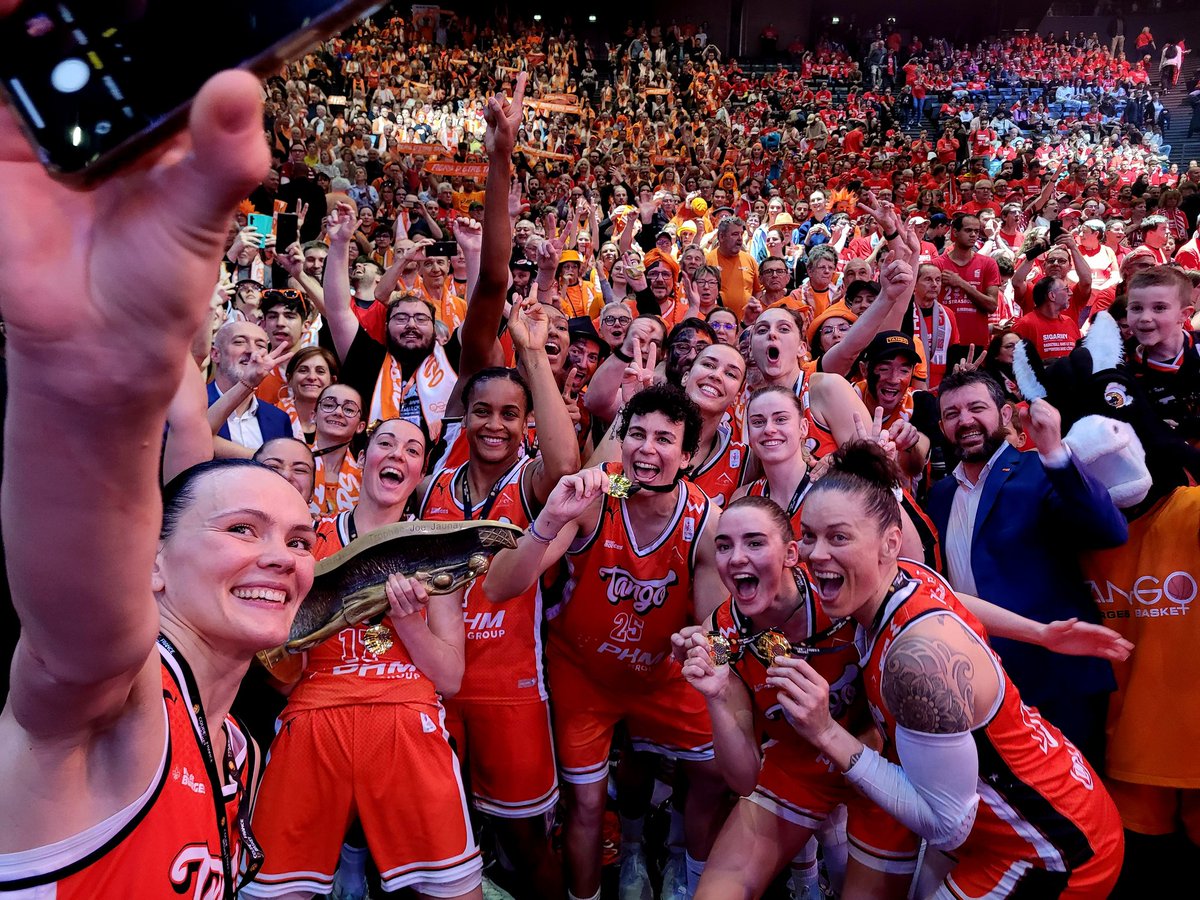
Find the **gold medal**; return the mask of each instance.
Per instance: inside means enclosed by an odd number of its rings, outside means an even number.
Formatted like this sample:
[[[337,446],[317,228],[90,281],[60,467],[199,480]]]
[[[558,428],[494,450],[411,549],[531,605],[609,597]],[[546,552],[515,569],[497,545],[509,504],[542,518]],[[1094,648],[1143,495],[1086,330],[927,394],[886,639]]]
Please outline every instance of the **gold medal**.
[[[630,489],[633,484],[632,480],[623,474],[614,474],[609,477],[608,488],[606,492],[615,499],[626,499],[629,495]]]
[[[706,636],[708,644],[709,652],[711,658],[714,665],[719,666],[729,664],[731,656],[731,643],[728,638],[717,632],[709,632]]]
[[[770,666],[776,657],[790,657],[792,653],[792,646],[789,640],[781,633],[774,631],[765,631],[754,638],[754,646],[760,659]]]
[[[365,649],[376,656],[381,656],[394,645],[389,628],[384,623],[379,623],[365,630],[363,637],[363,645]]]

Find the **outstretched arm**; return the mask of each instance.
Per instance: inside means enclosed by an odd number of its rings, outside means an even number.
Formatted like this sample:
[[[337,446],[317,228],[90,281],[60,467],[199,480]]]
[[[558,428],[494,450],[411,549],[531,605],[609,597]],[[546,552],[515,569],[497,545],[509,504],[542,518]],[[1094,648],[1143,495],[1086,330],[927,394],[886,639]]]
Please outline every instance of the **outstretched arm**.
[[[497,339],[504,308],[505,294],[508,284],[508,265],[512,247],[512,227],[508,213],[512,153],[523,112],[523,99],[527,75],[523,72],[518,74],[512,101],[500,96],[489,97],[485,111],[486,129],[485,140],[489,161],[484,202],[485,208],[481,245],[478,282],[470,296],[465,319],[460,331],[462,349],[459,379],[463,383],[476,371],[489,365],[503,365],[504,361]]]
[[[340,201],[326,219],[326,230],[330,243],[323,276],[323,286],[326,308],[325,315],[339,360],[345,361],[360,325],[351,307],[352,302],[349,275],[349,245],[358,226],[358,218],[352,204]]]
[[[187,132],[155,161],[145,161],[87,191],[70,190],[45,174],[8,109],[0,109],[0,206],[7,252],[0,259],[1,309],[7,327],[9,388],[5,462],[15,476],[3,480],[3,523],[13,601],[22,623],[3,726],[15,720],[27,735],[64,737],[112,725],[135,704],[161,707],[156,664],[150,665],[160,621],[149,583],[160,530],[159,458],[167,406],[178,389],[191,342],[206,315],[234,204],[260,181],[269,161],[262,137],[258,80],[249,74],[227,72],[209,81],[193,103]],[[129,248],[139,248],[134,279],[130,277]],[[71,241],[47,242],[46,233],[72,234]]]

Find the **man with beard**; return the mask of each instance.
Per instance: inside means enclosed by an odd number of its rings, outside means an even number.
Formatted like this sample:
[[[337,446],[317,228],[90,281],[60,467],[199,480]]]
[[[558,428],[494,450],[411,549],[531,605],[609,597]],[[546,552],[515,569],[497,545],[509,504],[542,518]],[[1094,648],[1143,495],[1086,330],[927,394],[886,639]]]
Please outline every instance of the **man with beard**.
[[[644,276],[630,283],[635,288],[634,311],[640,315],[659,315],[668,328],[674,327],[688,315],[688,301],[680,296],[678,285],[680,266],[670,255],[656,248],[647,252],[643,260]]]
[[[968,370],[950,373],[942,380],[939,397],[942,431],[963,459],[952,475],[932,486],[927,509],[941,537],[950,586],[1041,622],[1075,618],[1099,623],[1099,615],[1079,570],[1080,553],[1122,545],[1129,535],[1126,523],[1104,486],[1082,469],[1062,441],[1059,411],[1044,400],[1036,400],[1021,415],[1023,429],[1035,438],[1038,453],[1021,453],[1005,441],[1013,410],[1004,401],[1000,386],[986,373]],[[1063,656],[997,637],[992,643],[1025,701],[1058,725],[1088,758],[1100,762],[1107,697],[1115,686],[1110,664],[1099,659]]]
[[[251,322],[232,322],[223,326],[215,336],[212,351],[216,379],[207,385],[209,406],[215,405],[219,398],[248,376],[269,350],[269,338],[263,328]],[[251,392],[230,414],[218,432],[219,436],[251,450],[257,450],[265,441],[292,435],[291,422],[286,413],[272,404],[261,401]]]
[[[696,358],[706,347],[716,343],[715,333],[709,324],[698,318],[687,318],[672,328],[664,345],[664,373],[668,382],[681,387],[684,375],[691,367]]]
[[[340,381],[357,389],[363,398],[370,398],[367,421],[401,417],[426,431],[432,444],[438,440],[446,407],[458,376],[435,337],[436,308],[426,297],[415,293],[398,293],[385,304],[386,342],[381,345],[360,323],[351,306],[348,261],[349,246],[358,222],[352,205],[340,202],[325,223],[330,242],[329,258],[325,273],[324,289],[329,330],[342,365]]]

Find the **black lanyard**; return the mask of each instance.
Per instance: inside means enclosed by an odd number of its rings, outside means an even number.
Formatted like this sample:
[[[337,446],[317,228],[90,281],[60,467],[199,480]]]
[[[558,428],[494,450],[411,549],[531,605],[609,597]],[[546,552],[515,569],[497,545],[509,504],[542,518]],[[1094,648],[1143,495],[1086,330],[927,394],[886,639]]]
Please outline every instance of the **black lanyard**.
[[[499,494],[506,485],[509,477],[521,462],[519,458],[495,483],[484,502],[478,518],[486,520]],[[463,504],[463,515],[464,521],[471,521],[474,517],[474,509],[472,501],[468,468],[469,463],[465,463],[461,469]]]
[[[222,864],[224,875],[224,891],[226,900],[234,900],[237,890],[252,881],[262,866],[265,856],[251,829],[250,820],[250,785],[243,791],[240,786],[236,822],[242,845],[247,855],[247,866],[244,880],[238,884],[234,878],[235,864],[230,843],[223,788],[226,782],[217,766],[205,714],[199,701],[200,693],[183,658],[168,638],[160,633],[158,644],[175,659],[182,663],[186,691],[194,697],[192,708],[196,723],[195,735],[205,764],[214,800],[221,845]],[[227,735],[225,750],[225,775],[237,783],[237,764]]]
[[[792,574],[800,594],[800,601],[796,608],[780,626],[749,633],[754,623],[746,618],[739,628],[736,651],[732,655],[736,661],[748,650],[765,666],[772,666],[776,655],[785,655],[805,659],[811,656],[842,651],[854,645],[850,643],[827,646],[819,646],[834,636],[853,620],[849,617],[834,620],[829,627],[797,643],[791,642],[782,631],[783,626],[802,608],[811,608],[811,589],[806,578],[793,568]],[[810,631],[813,623],[809,622]]]
[[[810,486],[811,480],[811,473],[807,468],[805,474],[796,488],[786,508],[786,512],[789,518],[793,516],[799,508]],[[770,499],[770,484],[769,479],[765,479],[764,496]]]

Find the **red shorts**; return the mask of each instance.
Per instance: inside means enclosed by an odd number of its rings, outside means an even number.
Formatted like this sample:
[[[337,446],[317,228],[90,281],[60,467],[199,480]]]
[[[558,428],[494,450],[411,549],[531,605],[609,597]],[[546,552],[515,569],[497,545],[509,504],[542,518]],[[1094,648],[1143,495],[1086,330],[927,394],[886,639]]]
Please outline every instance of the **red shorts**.
[[[553,653],[547,655],[547,670],[554,711],[555,746],[564,782],[575,784],[593,783],[607,778],[608,762],[615,725],[624,720],[635,750],[652,752],[683,760],[713,760],[712,728],[704,698],[677,672],[661,681],[647,683],[645,690],[637,693],[608,689],[576,667],[573,662]]]
[[[452,700],[446,702],[446,726],[466,762],[473,803],[481,811],[501,818],[524,818],[544,814],[555,807],[559,795],[548,702],[540,700],[511,704],[499,704],[480,701],[461,702]]]
[[[437,897],[453,885],[457,895],[479,884],[483,865],[471,829],[457,761],[448,742],[439,704],[354,705],[291,713],[285,710],[271,748],[251,823],[267,857],[263,869],[244,891],[248,896],[271,897],[294,891],[330,892],[345,832],[356,817],[360,822],[386,891],[408,886]]]
[[[797,738],[795,743],[772,742],[764,749],[763,764],[755,790],[747,799],[788,822],[815,831],[839,805],[846,804],[848,813],[847,830],[850,855],[868,868],[889,874],[910,874],[916,871],[920,841],[917,836],[853,788],[816,749]]]
[[[1200,845],[1200,789],[1182,789],[1133,783],[1114,779],[1105,779],[1105,785],[1117,806],[1125,827],[1131,831],[1147,835],[1171,835],[1182,828],[1191,843]]]
[[[1003,854],[981,854],[963,857],[934,897],[967,900],[982,898],[989,900],[1011,897],[1054,897],[1066,900],[1092,900],[1109,897],[1121,871],[1124,857],[1124,833],[1115,805],[1105,796],[1106,803],[1097,803],[1096,818],[1090,822],[1089,834],[1094,853],[1091,859],[1069,872],[1051,872],[1036,865],[1034,860],[1029,858],[1015,860]]]

